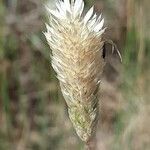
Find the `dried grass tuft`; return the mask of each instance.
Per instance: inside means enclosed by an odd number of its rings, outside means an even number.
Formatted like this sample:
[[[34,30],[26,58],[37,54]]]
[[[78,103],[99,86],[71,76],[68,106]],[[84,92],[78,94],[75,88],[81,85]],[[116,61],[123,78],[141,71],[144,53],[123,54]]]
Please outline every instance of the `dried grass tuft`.
[[[84,4],[83,0],[78,0],[70,2],[69,0],[64,0],[64,2],[59,0],[56,4],[57,10],[51,10],[48,6],[47,9],[50,16],[49,25],[46,25],[47,31],[45,35],[49,45],[52,50],[52,56],[51,54],[52,61],[52,65],[57,74],[57,78],[59,79],[61,90],[68,106],[69,116],[78,135],[83,141],[88,142],[94,133],[97,121],[98,109],[98,104],[97,93],[100,83],[100,79],[105,63],[102,57],[102,48],[103,46],[102,35],[106,29],[103,29],[104,19],[103,19],[95,13],[93,15],[93,6],[83,18],[82,13],[84,8]]]

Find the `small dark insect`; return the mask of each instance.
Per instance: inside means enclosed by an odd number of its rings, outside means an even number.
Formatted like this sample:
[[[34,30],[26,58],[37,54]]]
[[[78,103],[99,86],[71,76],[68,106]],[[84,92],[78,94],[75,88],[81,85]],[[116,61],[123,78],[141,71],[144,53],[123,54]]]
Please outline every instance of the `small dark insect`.
[[[103,59],[105,59],[106,53],[106,47],[105,43],[104,43],[102,51],[102,55]]]
[[[115,50],[116,50],[121,61],[122,63],[122,58],[120,53],[116,45],[113,41],[109,40],[105,40],[102,50],[102,58],[105,59],[106,55],[106,44],[110,44],[112,47],[112,52],[113,54]]]

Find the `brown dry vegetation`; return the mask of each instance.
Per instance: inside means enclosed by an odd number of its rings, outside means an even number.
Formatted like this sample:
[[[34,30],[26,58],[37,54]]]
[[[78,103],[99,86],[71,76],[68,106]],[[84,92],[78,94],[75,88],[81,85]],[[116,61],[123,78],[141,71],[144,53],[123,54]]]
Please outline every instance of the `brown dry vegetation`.
[[[65,103],[61,94],[57,79],[54,72],[50,66],[49,48],[42,33],[45,29],[44,23],[46,19],[43,7],[44,0],[18,0],[14,1],[8,0],[0,0],[0,150],[71,150],[83,149],[83,145],[78,138],[69,120]],[[106,37],[113,40],[121,51],[123,59],[122,65],[116,53],[111,54],[111,46],[107,45],[106,61],[107,63],[103,76],[99,97],[100,109],[100,119],[97,130],[97,150],[150,150],[150,104],[149,100],[150,94],[150,43],[150,18],[149,12],[150,4],[149,0],[86,0],[86,8],[95,3],[96,11],[103,13],[108,27]]]

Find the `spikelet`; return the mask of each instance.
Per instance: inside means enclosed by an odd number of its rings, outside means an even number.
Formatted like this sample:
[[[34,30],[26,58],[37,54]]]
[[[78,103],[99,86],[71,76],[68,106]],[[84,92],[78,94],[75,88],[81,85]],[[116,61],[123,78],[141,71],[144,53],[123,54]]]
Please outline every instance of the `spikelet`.
[[[100,82],[100,77],[105,63],[102,57],[102,49],[103,45],[102,36],[105,30],[103,27],[104,21],[101,17],[93,13],[94,9],[93,7],[88,11],[84,17],[82,17],[82,13],[84,8],[84,4],[83,0],[79,0],[73,1],[66,0],[62,1],[56,1],[56,10],[51,10],[48,6],[47,9],[50,15],[49,25],[46,25],[47,31],[45,35],[49,45],[52,50],[52,65],[57,74],[57,78],[59,79],[61,90],[68,107],[69,116],[78,135],[82,140],[86,142],[90,139],[94,132],[94,128],[96,127],[96,123],[98,111],[98,107],[97,92]]]

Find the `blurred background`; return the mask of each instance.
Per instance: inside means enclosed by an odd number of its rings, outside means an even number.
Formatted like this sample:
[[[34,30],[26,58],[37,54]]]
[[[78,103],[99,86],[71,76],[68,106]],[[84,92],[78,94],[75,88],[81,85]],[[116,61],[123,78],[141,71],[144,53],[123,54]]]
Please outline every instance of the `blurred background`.
[[[65,103],[60,91],[59,84],[54,72],[50,64],[50,51],[45,38],[42,32],[46,30],[44,24],[47,20],[45,9],[43,4],[47,3],[47,0],[0,0],[0,150],[71,150],[83,150],[83,144],[77,136],[68,117]],[[113,40],[116,44],[122,55],[123,62],[121,63],[116,52],[112,55],[111,51],[111,45],[106,44],[106,60],[107,64],[104,71],[102,81],[99,97],[100,107],[100,119],[97,131],[97,150],[150,150],[150,60],[150,0],[85,0],[86,6],[86,10],[94,4],[96,13],[102,13],[107,27],[105,38]],[[48,0],[49,4],[54,7],[55,0]]]

